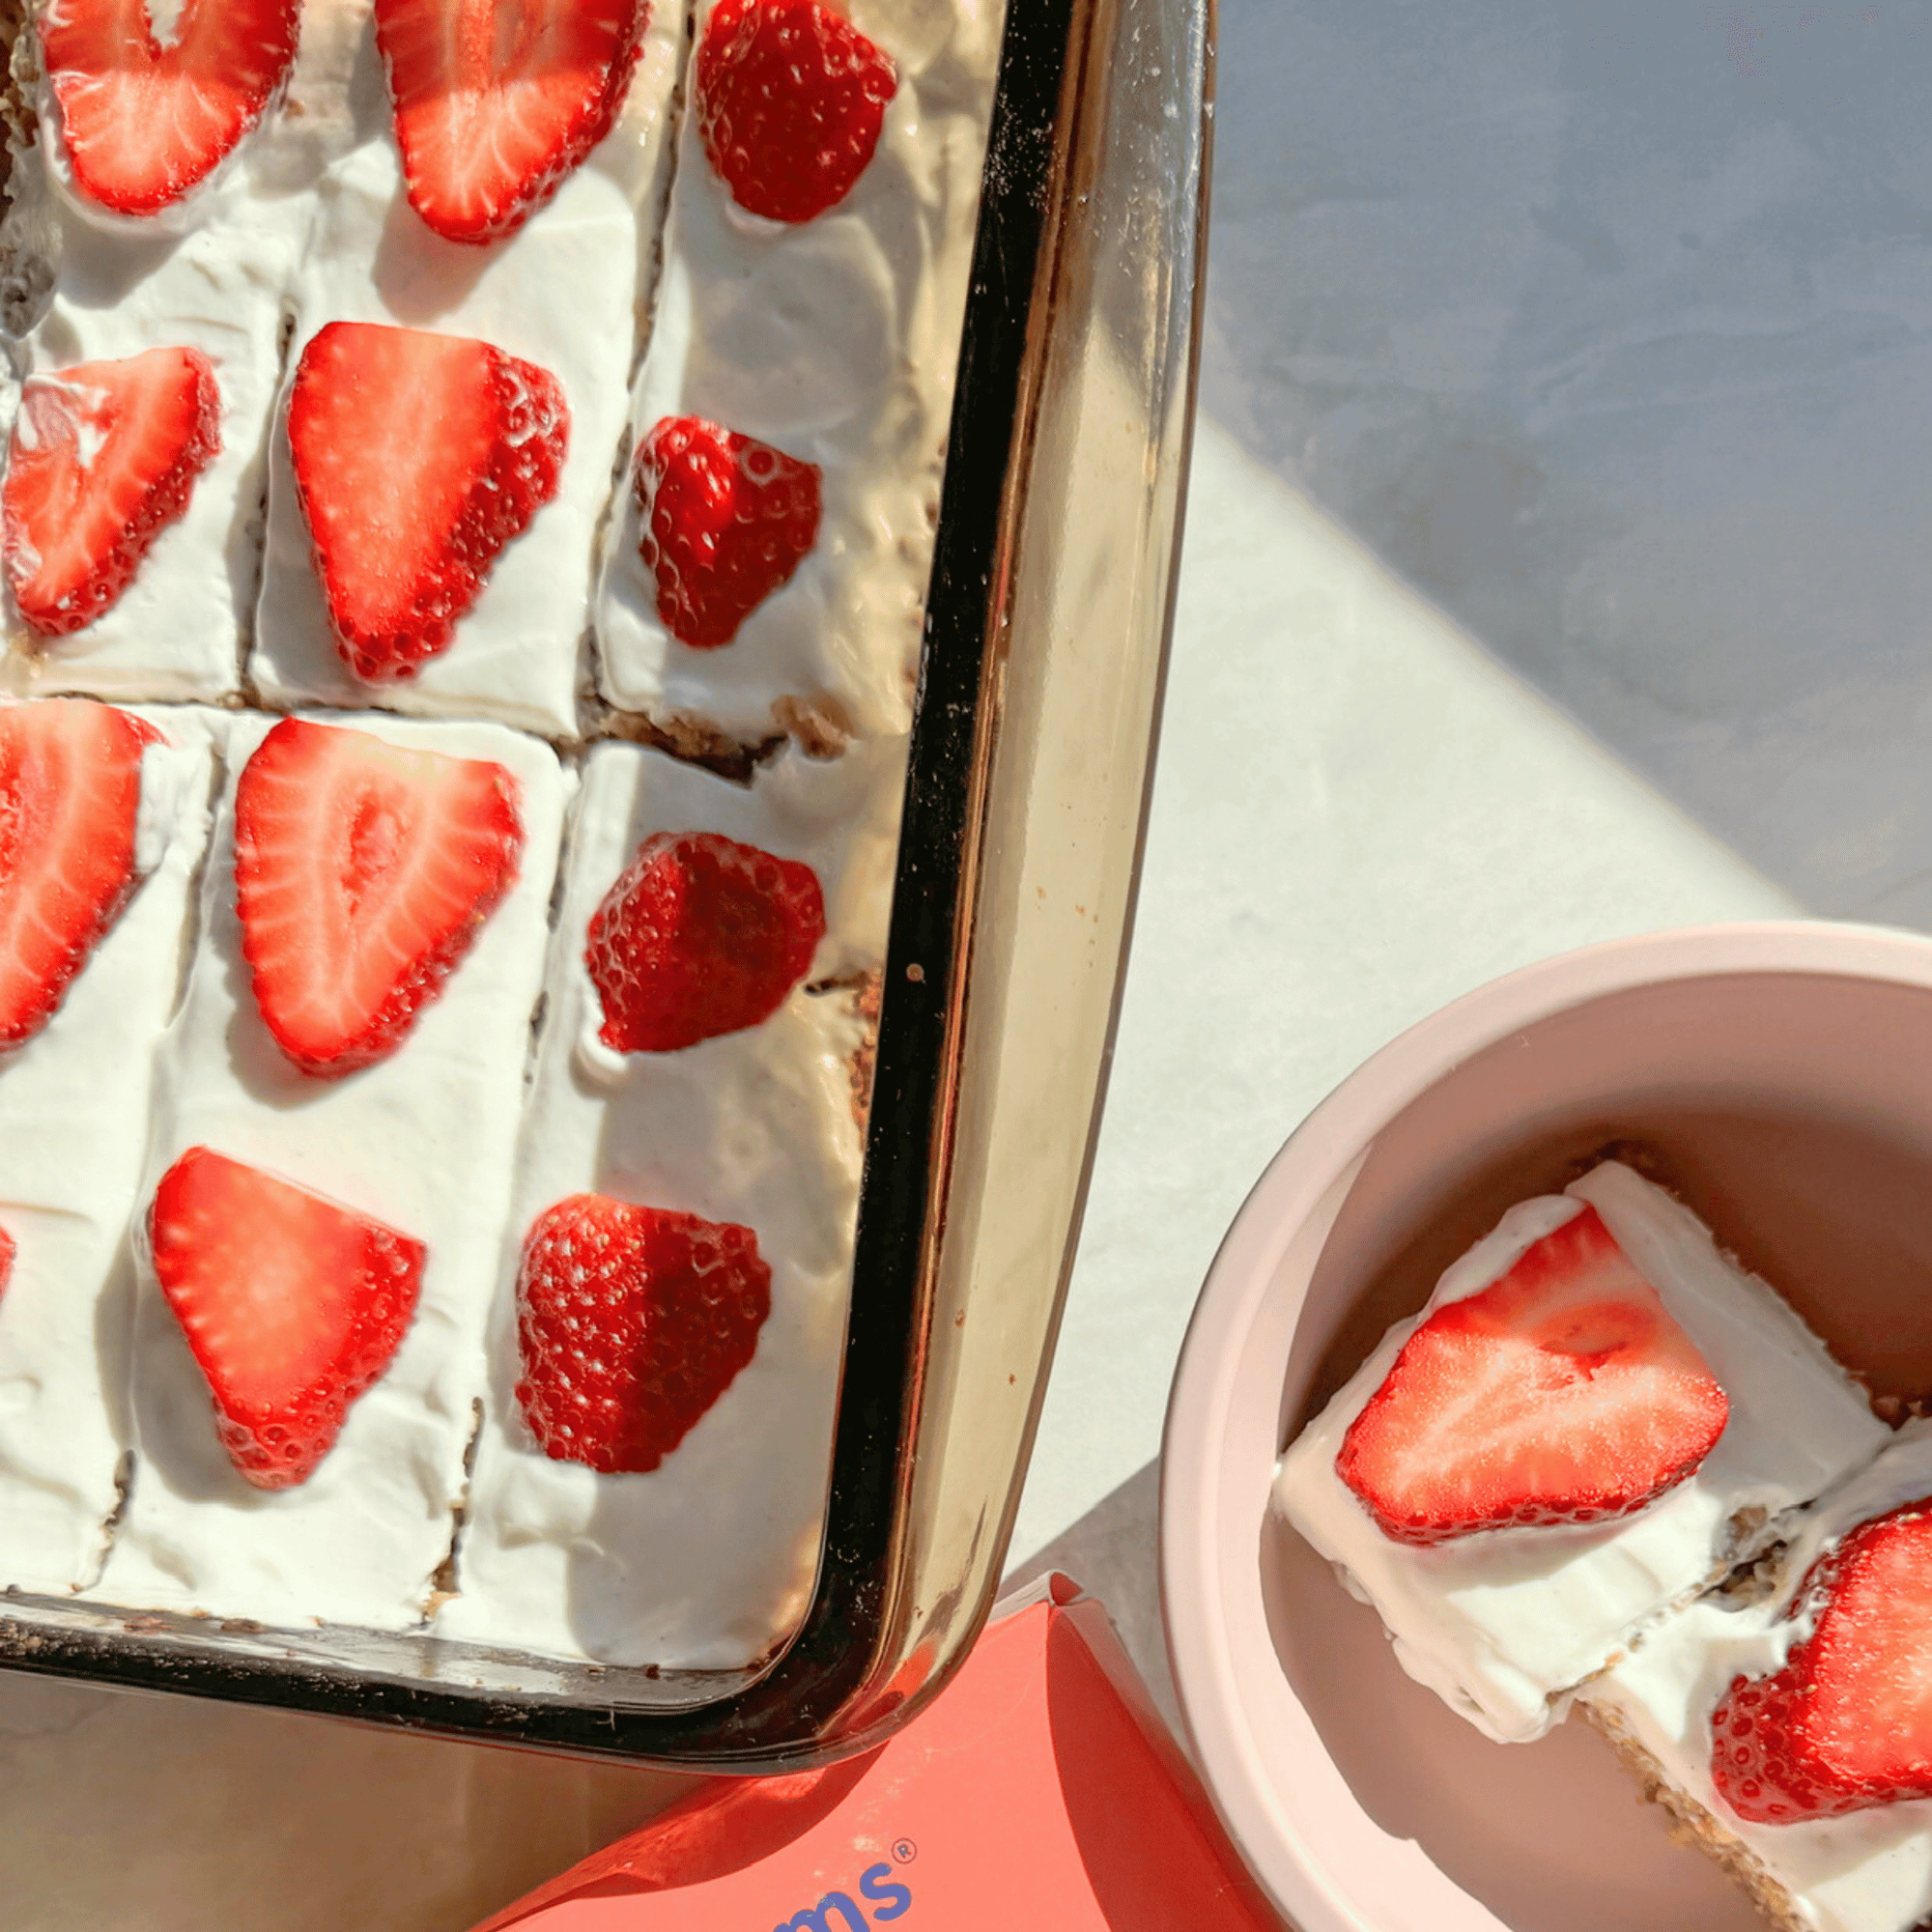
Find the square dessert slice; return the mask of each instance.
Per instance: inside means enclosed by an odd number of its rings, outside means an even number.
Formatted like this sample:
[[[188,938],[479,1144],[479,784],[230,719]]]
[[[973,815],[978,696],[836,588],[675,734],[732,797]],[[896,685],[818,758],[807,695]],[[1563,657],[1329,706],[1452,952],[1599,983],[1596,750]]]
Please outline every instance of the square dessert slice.
[[[506,1221],[509,1179],[568,782],[549,747],[500,727],[355,715],[321,721],[238,716],[201,901],[201,936],[182,1011],[160,1045],[147,1177],[136,1213],[145,1259],[131,1386],[137,1463],[132,1490],[96,1595],[120,1605],[209,1612],[287,1627],[325,1621],[394,1630],[421,1622],[434,1575],[447,1553],[483,1378],[483,1334]]]
[[[817,1557],[861,1168],[852,1067],[866,1036],[851,991],[811,987],[876,968],[884,949],[902,746],[889,741],[821,764],[787,752],[746,789],[632,745],[602,745],[590,754],[577,810],[493,1331],[489,1396],[456,1565],[456,1595],[439,1609],[438,1634],[564,1657],[695,1669],[743,1666],[768,1652],[798,1613]],[[593,1306],[566,1306],[578,1271],[598,1283]],[[620,1388],[576,1357],[627,1363]],[[554,1322],[578,1322],[578,1343],[555,1349]],[[722,938],[738,966],[717,965],[709,951]],[[605,1414],[566,1412],[575,1396]]]
[[[35,95],[39,140],[13,158],[10,212],[0,242],[15,301],[0,321],[23,335],[14,358],[26,381],[5,396],[10,437],[5,502],[7,649],[0,679],[13,692],[84,692],[109,697],[213,698],[237,691],[260,571],[263,457],[282,362],[285,294],[312,211],[309,195],[325,156],[346,136],[352,60],[350,0],[313,0],[302,10],[300,52],[269,92],[260,113],[182,197],[138,213],[118,207],[141,193],[142,171],[95,180],[85,162],[98,155],[117,164],[133,146],[123,124],[156,120],[155,99],[128,76],[90,74],[72,145],[53,79],[43,74]],[[210,62],[243,61],[249,3],[229,13],[236,44],[206,50]],[[186,167],[188,156],[144,155],[147,169]],[[43,34],[30,26],[22,52],[39,59]],[[220,31],[224,10],[203,8],[203,23]],[[43,29],[58,11],[43,7],[36,14]],[[57,33],[52,57],[71,58]]]
[[[1620,1162],[1604,1162],[1558,1196],[1524,1201],[1442,1277],[1422,1315],[1399,1324],[1282,1457],[1273,1504],[1382,1617],[1404,1668],[1492,1736],[1508,1742],[1539,1736],[1561,1712],[1564,1695],[1774,1535],[1779,1520],[1872,1455],[1889,1435],[1860,1389],[1773,1290],[1728,1262],[1695,1215]],[[1412,1448],[1430,1463],[1421,1484],[1467,1493],[1474,1513],[1446,1528],[1370,1508],[1379,1478],[1362,1473],[1365,1423],[1396,1467],[1411,1422],[1395,1396],[1418,1406]],[[1565,1246],[1588,1253],[1570,1281],[1548,1279]],[[1404,1350],[1428,1323],[1421,1359]],[[1539,1485],[1550,1486],[1550,1507],[1532,1507]]]
[[[4,1237],[4,1285],[0,1285],[0,1588],[60,1594],[91,1584],[99,1567],[130,1436],[124,1399],[133,1315],[133,1261],[127,1235],[141,1177],[154,1045],[167,1023],[185,972],[190,889],[206,841],[213,773],[212,739],[227,723],[220,714],[153,708],[129,714],[75,698],[0,707],[0,758],[11,813],[41,831],[13,837],[0,869],[0,928],[5,930],[0,1016],[9,1043],[0,1055],[0,1233]],[[72,974],[47,1015],[48,975],[34,963],[42,918],[63,928]],[[59,905],[45,890],[68,873]]]
[[[601,691],[614,705],[647,714],[672,736],[753,742],[789,729],[810,743],[907,728],[999,41],[999,8],[930,9],[885,0],[828,11],[804,0],[703,0],[666,235],[661,296],[631,408],[632,464],[609,521],[596,610]],[[852,168],[824,180],[781,144],[786,123],[833,128]],[[782,34],[796,52],[781,58],[767,45]]]
[[[328,169],[293,280],[294,341],[270,449],[267,551],[250,678],[269,704],[375,705],[414,715],[485,717],[559,737],[576,732],[581,647],[588,629],[594,532],[610,492],[660,219],[668,156],[666,119],[681,63],[684,20],[678,8],[653,7],[634,68],[614,42],[616,85],[629,74],[608,133],[503,233],[456,239],[432,229],[413,204],[425,191],[405,166],[390,85],[410,95],[415,56],[392,40],[385,69],[370,31],[355,149]],[[412,333],[354,336],[358,355],[330,363],[314,347],[321,332],[346,323]],[[437,364],[423,335],[489,346],[474,374]],[[412,130],[412,169],[423,169],[430,134],[482,148],[488,128]],[[444,101],[459,90],[430,73],[417,90]]]
[[[1746,1886],[1774,1923],[1804,1932],[1905,1932],[1932,1917],[1932,1735],[1925,1665],[1932,1639],[1932,1425],[1912,1421],[1874,1462],[1831,1492],[1793,1525],[1790,1544],[1762,1565],[1776,1576],[1770,1591],[1717,1592],[1689,1606],[1578,1694],[1579,1709],[1605,1735],[1653,1797]],[[1915,1761],[1917,1775],[1871,1776],[1871,1766],[1820,1770],[1810,1737],[1833,1747]],[[1793,1689],[1810,1708],[1794,1725]]]

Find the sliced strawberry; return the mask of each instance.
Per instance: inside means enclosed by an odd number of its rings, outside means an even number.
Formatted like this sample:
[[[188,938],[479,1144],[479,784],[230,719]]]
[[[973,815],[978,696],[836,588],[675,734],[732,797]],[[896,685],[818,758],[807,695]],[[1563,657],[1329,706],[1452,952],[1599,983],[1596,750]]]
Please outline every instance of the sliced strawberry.
[[[605,1013],[598,1037],[620,1052],[671,1051],[759,1024],[779,1009],[809,970],[826,927],[820,887],[811,867],[711,833],[688,833],[649,837],[606,895],[589,923],[586,963]]]
[[[770,1274],[752,1229],[582,1193],[557,1203],[538,1216],[526,1240],[518,1284],[519,1338],[523,1372],[515,1393],[530,1430],[550,1458],[584,1463],[604,1473],[650,1471],[671,1453],[751,1360],[770,1306]]]
[[[17,1045],[39,1031],[58,1009],[68,986],[120,913],[136,883],[135,841],[143,748],[162,735],[145,722],[87,698],[47,698],[0,706],[0,1048]]]
[[[4,1296],[5,1291],[11,1279],[16,1252],[15,1244],[13,1238],[4,1229],[0,1229],[0,1296]]]
[[[1813,1631],[1792,1648],[1781,1670],[1760,1680],[1736,1677],[1712,1718],[1712,1776],[1719,1792],[1741,1817],[1755,1823],[1786,1823],[1932,1796],[1932,1497],[1925,1497],[1860,1525],[1815,1564],[1793,1600],[1789,1615],[1813,1614]]]
[[[385,1372],[413,1319],[427,1249],[422,1243],[273,1175],[198,1146],[185,1152],[161,1179],[151,1207],[148,1229],[156,1275],[213,1393],[218,1437],[241,1474],[258,1489],[284,1489],[305,1481],[336,1439],[351,1405]]]
[[[484,244],[516,231],[609,131],[625,95],[649,17],[648,0],[526,0],[509,7],[497,0],[375,0],[376,36],[387,70],[409,200],[430,228],[452,241]]]
[[[1490,1288],[1438,1308],[1409,1336],[1384,1380],[1350,1427],[1337,1461],[1338,1472],[1390,1538],[1424,1547],[1489,1528],[1609,1520],[1634,1513],[1691,1474],[1718,1440],[1727,1421],[1728,1401],[1696,1348],[1614,1241],[1594,1208],[1588,1207],[1532,1246]]]
[[[844,199],[871,160],[898,77],[892,59],[841,16],[814,0],[721,0],[711,13],[696,53],[696,123],[709,161],[739,205],[756,214],[790,223],[808,222]]]
[[[4,518],[4,557],[9,584],[24,620],[42,636],[65,635],[88,625],[120,598],[160,528],[185,514],[198,474],[220,450],[220,397],[211,360],[193,348],[156,348],[128,359],[85,364],[26,380],[13,431],[0,510]]]
[[[351,1071],[393,1053],[472,944],[483,923],[516,880],[523,841],[517,779],[499,764],[396,747],[363,731],[284,718],[266,735],[237,781],[236,877],[242,948],[264,1021],[283,1051],[306,1072],[327,1076]]]
[[[74,181],[82,192],[108,210],[148,216],[174,203],[211,173],[253,127],[295,62],[300,0],[182,0],[174,34],[164,46],[153,31],[149,0],[51,0],[40,12],[41,53],[56,98]]]
[[[640,512],[640,554],[656,577],[658,612],[670,633],[689,647],[712,648],[729,643],[749,612],[789,580],[816,539],[820,518],[820,469],[764,443],[699,417],[661,419],[640,442],[634,469],[634,489]]]
[[[337,322],[326,326],[304,349],[291,390],[287,424],[298,490],[341,654],[356,674],[371,680],[408,676],[451,642],[456,622],[471,608],[499,553],[556,493],[569,442],[569,412],[560,385],[551,373],[474,339],[384,326]]]

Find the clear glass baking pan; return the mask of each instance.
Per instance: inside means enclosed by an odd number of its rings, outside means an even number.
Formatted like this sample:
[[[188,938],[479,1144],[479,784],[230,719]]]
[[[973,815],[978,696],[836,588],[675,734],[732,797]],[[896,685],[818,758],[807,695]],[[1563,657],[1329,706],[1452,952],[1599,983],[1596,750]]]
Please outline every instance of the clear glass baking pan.
[[[1194,384],[1211,104],[1212,0],[1013,0],[995,100],[927,614],[860,1208],[854,1281],[820,1567],[802,1623],[770,1659],[746,1672],[685,1673],[574,1664],[410,1634],[271,1631],[9,1594],[0,1619],[0,1666],[288,1708],[470,1740],[714,1771],[798,1768],[875,1744],[942,1685],[981,1626],[999,1576],[1048,1365],[1084,1191],[1129,926],[1172,606]]]

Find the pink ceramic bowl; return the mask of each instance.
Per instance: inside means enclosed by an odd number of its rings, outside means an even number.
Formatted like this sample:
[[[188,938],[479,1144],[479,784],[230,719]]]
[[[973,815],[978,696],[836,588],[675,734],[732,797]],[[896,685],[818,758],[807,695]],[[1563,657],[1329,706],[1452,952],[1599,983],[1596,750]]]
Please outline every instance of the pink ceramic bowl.
[[[1276,1902],[1304,1932],[1747,1932],[1761,1921],[1699,1854],[1675,1846],[1599,1741],[1575,1720],[1529,1747],[1492,1745],[1402,1673],[1373,1613],[1267,1508],[1276,1454],[1397,1318],[1422,1305],[1436,1275],[1514,1200],[1559,1185],[1592,1154],[1617,1142],[1640,1143],[1739,1258],[1777,1285],[1835,1350],[1882,1393],[1932,1389],[1932,940],[1876,928],[1796,923],[1708,927],[1617,942],[1538,964],[1476,991],[1422,1022],[1368,1061],[1312,1114],[1265,1171],[1232,1228],[1203,1289],[1177,1373],[1167,1422],[1161,1494],[1161,1577],[1173,1666],[1186,1723],[1223,1817]]]

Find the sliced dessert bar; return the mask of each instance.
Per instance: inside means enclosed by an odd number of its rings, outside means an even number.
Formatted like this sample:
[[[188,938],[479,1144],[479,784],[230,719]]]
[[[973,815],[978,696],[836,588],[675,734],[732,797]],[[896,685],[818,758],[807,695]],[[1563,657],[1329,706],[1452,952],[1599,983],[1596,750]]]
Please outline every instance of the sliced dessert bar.
[[[483,1378],[483,1335],[505,1223],[518,1118],[568,782],[548,746],[499,727],[338,715],[327,721],[237,717],[202,897],[202,937],[181,1014],[160,1045],[148,1177],[136,1210],[150,1276],[141,1291],[132,1388],[138,1473],[97,1594],[109,1603],[196,1610],[284,1626],[324,1622],[395,1629],[422,1620],[434,1574],[447,1553]]]
[[[100,1564],[129,1435],[124,1399],[133,1315],[132,1257],[127,1235],[141,1177],[154,1044],[166,1025],[184,976],[190,885],[205,845],[213,770],[209,715],[184,709],[121,713],[81,698],[0,707],[0,758],[11,826],[0,894],[0,1024],[7,1039],[0,1065],[0,1587],[57,1594],[92,1583]],[[56,930],[63,939],[60,964],[50,964],[46,942]]]
[[[473,1641],[605,1662],[703,1669],[743,1666],[769,1651],[799,1610],[817,1556],[861,1167],[851,1067],[866,1037],[849,990],[810,988],[876,968],[884,948],[902,745],[888,740],[820,764],[787,752],[748,790],[628,744],[597,747],[583,776],[548,980],[547,1014],[522,1139],[512,1232],[491,1340],[491,1389],[457,1560],[456,1596],[440,1609],[438,1632]]]
[[[1932,1426],[1915,1421],[1872,1463],[1808,1510],[1773,1564],[1774,1588],[1713,1594],[1684,1610],[1578,1694],[1582,1713],[1608,1737],[1652,1797],[1746,1885],[1774,1923],[1801,1932],[1904,1932],[1932,1917],[1932,1701],[1925,1660],[1932,1655]]]
[[[288,380],[272,438],[267,550],[251,678],[270,704],[372,705],[423,715],[486,717],[559,737],[576,732],[581,648],[588,628],[594,533],[611,489],[664,194],[667,114],[681,64],[684,21],[679,8],[609,8],[610,44],[593,49],[613,98],[584,107],[604,136],[576,161],[568,125],[541,121],[556,76],[442,74],[433,64],[444,43],[408,30],[420,11],[387,3],[375,9],[354,149],[327,171],[292,283],[295,326]],[[506,151],[527,169],[527,192],[504,198],[495,219],[452,217],[448,176],[459,158]],[[422,334],[488,347],[469,369],[440,363]],[[454,126],[430,114],[469,89],[475,119]],[[355,355],[323,355],[344,323],[383,326],[350,335]],[[526,498],[502,516],[507,488]],[[412,142],[407,171],[398,129]],[[500,80],[505,105],[488,105]]]
[[[301,16],[301,51],[273,82],[222,154],[194,156],[141,149],[130,130],[165,120],[139,75],[64,69],[77,59],[64,10],[41,8],[17,53],[37,71],[38,142],[14,156],[10,212],[0,242],[14,301],[0,323],[26,335],[14,354],[26,384],[4,398],[11,430],[5,529],[8,644],[0,678],[14,692],[86,692],[109,697],[207,698],[236,692],[259,577],[264,449],[282,361],[285,298],[323,161],[346,140],[356,9],[342,0],[310,0]],[[173,84],[225,101],[253,37],[270,38],[253,1],[200,13],[203,35]],[[184,421],[184,377],[169,391],[128,370],[132,358],[162,350],[196,358],[199,407]],[[192,177],[185,192],[153,206],[152,177]],[[206,122],[185,108],[175,132]],[[63,109],[47,62],[70,94]],[[97,156],[111,164],[97,179],[86,163]]]
[[[610,522],[596,611],[603,693],[614,705],[646,713],[675,739],[756,741],[785,730],[821,745],[907,727],[998,44],[998,9],[925,9],[888,0],[858,0],[846,18],[809,0],[704,0],[667,228],[661,298],[631,409],[633,466]],[[793,151],[804,128],[819,130],[810,165]]]
[[[1405,1669],[1498,1740],[1534,1738],[1561,1714],[1565,1694],[1775,1535],[1782,1517],[1870,1458],[1889,1435],[1862,1393],[1774,1291],[1726,1260],[1696,1216],[1622,1163],[1604,1162],[1559,1196],[1525,1201],[1443,1275],[1423,1314],[1397,1326],[1281,1459],[1274,1505],[1380,1614]]]

